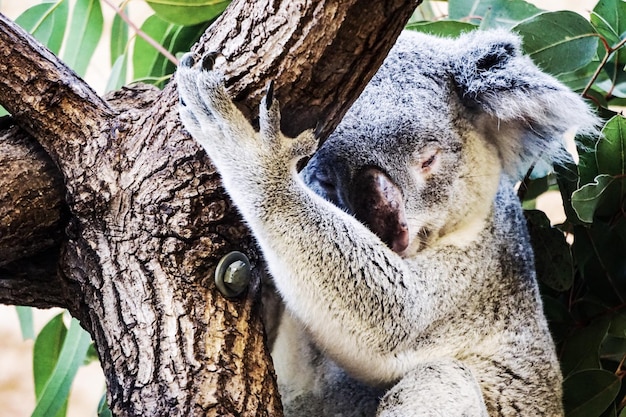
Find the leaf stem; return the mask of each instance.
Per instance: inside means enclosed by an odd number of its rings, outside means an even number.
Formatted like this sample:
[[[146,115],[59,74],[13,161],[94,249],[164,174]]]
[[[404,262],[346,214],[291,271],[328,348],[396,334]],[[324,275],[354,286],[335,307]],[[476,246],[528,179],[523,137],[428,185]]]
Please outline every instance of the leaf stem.
[[[594,99],[587,94],[591,88],[596,81],[605,66],[614,52],[618,50],[626,44],[626,38],[621,40],[618,44],[613,47],[611,47],[603,36],[598,35],[600,40],[602,43],[606,52],[606,53],[590,80],[582,92],[582,96],[589,99]]]
[[[103,0],[104,3],[111,7],[130,28],[132,28],[136,35],[142,38],[175,65],[177,66],[178,62],[177,58],[161,45],[151,37],[144,32],[131,21],[121,8],[117,7],[111,0]]]

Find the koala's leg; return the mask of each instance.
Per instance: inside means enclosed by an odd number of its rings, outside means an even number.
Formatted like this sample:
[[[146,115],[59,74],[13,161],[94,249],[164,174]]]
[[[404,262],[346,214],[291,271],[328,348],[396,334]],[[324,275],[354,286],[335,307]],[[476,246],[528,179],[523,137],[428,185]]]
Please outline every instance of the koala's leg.
[[[471,371],[464,365],[457,361],[436,361],[423,363],[407,374],[394,386],[383,397],[379,406],[377,417],[404,417],[408,416],[431,417],[488,417],[487,411],[480,388]]]

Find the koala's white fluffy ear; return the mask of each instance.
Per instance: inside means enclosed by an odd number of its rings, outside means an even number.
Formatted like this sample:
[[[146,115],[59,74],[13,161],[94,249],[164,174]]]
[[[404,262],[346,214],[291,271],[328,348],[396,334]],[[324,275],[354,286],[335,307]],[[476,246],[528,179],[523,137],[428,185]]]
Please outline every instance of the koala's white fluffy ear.
[[[580,96],[574,93],[551,76],[543,72],[526,56],[522,55],[520,38],[510,32],[498,31],[475,31],[464,35],[457,40],[458,47],[451,64],[453,76],[462,102],[470,111],[479,130],[497,144],[505,172],[515,176],[523,175],[529,167],[539,159],[550,161],[562,159],[565,153],[562,141],[563,134],[575,128],[581,133],[591,134],[597,130],[598,120]]]

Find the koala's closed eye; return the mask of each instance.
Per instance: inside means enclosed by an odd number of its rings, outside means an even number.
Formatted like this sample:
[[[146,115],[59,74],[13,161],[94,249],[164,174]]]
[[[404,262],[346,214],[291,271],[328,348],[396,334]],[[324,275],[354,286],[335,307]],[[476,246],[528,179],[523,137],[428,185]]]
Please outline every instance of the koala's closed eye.
[[[418,153],[416,166],[417,165],[422,175],[427,175],[438,168],[439,162],[439,155],[441,151],[440,147],[431,146],[423,149]]]

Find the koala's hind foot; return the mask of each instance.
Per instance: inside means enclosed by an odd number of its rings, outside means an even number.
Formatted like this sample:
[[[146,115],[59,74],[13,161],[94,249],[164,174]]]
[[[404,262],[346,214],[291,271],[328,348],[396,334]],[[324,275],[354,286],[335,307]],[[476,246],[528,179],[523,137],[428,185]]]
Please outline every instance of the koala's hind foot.
[[[488,417],[487,411],[480,388],[471,371],[460,362],[452,360],[441,360],[421,364],[407,374],[393,387],[389,390],[381,400],[377,417],[435,416]]]
[[[190,52],[182,58],[176,76],[180,98],[179,112],[184,125],[194,138],[204,147],[223,177],[229,177],[232,171],[242,171],[242,163],[258,176],[262,174],[254,169],[289,167],[302,157],[310,155],[315,150],[317,142],[309,130],[294,139],[285,137],[280,131],[280,109],[278,101],[274,99],[273,83],[269,84],[265,96],[260,105],[259,113],[260,131],[256,132],[250,123],[233,103],[224,85],[223,75],[213,69],[217,53],[206,54],[198,63]]]

